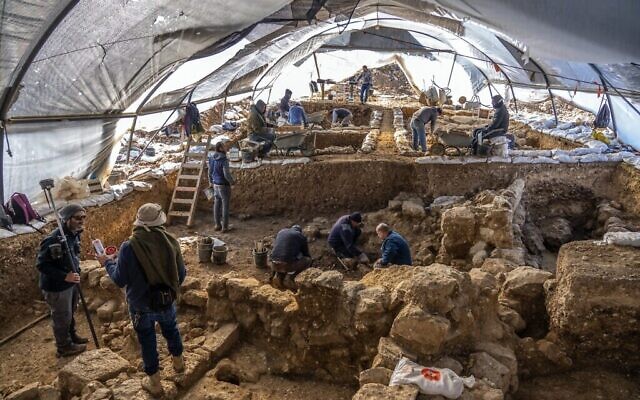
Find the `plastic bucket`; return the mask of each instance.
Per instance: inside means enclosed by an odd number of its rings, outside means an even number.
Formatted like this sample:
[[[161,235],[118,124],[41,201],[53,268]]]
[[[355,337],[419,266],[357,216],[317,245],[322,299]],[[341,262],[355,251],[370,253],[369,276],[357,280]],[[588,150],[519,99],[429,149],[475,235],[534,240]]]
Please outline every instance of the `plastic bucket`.
[[[215,246],[212,250],[211,261],[216,265],[222,265],[226,263],[226,261],[228,250],[226,246]]]
[[[265,250],[261,252],[258,252],[257,253],[255,249],[251,251],[254,258],[254,262],[257,268],[264,269],[268,268],[268,252],[269,251]]]
[[[254,161],[255,159],[255,155],[253,151],[251,150],[244,150],[244,149],[241,151],[242,161],[246,163],[250,163]]]
[[[198,258],[200,263],[209,262],[212,256],[213,240],[209,237],[199,239],[197,247],[198,249]]]

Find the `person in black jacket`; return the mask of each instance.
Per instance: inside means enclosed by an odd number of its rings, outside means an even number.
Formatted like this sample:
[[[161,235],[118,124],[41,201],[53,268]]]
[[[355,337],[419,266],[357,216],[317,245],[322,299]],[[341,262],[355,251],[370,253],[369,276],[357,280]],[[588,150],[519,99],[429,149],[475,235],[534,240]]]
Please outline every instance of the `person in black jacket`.
[[[281,230],[277,233],[271,254],[271,266],[272,272],[270,280],[272,284],[277,287],[285,286],[292,289],[296,288],[293,280],[298,273],[310,267],[312,260],[309,251],[307,238],[302,234],[302,228],[298,225],[294,225],[290,228],[286,228]]]
[[[214,208],[213,206],[215,229],[217,231],[228,232],[231,228],[229,224],[229,204],[231,192],[231,187],[234,183],[234,179],[230,172],[229,163],[226,153],[226,148],[224,143],[220,141],[215,146],[215,151],[208,161],[209,171],[209,181],[214,190]]]
[[[342,258],[354,259],[355,263],[361,263],[368,264],[369,260],[367,256],[361,249],[356,246],[356,242],[361,234],[362,216],[358,211],[351,214],[340,217],[333,226],[328,238],[328,244],[333,250],[337,257]]]
[[[74,355],[85,351],[88,339],[78,336],[75,327],[74,313],[77,308],[78,298],[78,291],[77,286],[80,282],[80,274],[73,271],[69,263],[69,257],[79,273],[80,238],[86,216],[84,208],[75,204],[70,204],[60,210],[64,232],[71,254],[66,256],[61,240],[61,233],[58,227],[42,240],[36,262],[36,266],[40,274],[39,284],[46,302],[50,307],[53,331],[57,349],[57,357],[65,357]]]
[[[479,145],[483,143],[479,140],[480,134],[482,134],[482,141],[498,138],[507,134],[509,126],[509,113],[501,95],[494,95],[492,98],[492,105],[494,109],[494,115],[491,124],[481,128],[475,129],[473,133],[473,140],[472,145],[474,154],[477,154]]]

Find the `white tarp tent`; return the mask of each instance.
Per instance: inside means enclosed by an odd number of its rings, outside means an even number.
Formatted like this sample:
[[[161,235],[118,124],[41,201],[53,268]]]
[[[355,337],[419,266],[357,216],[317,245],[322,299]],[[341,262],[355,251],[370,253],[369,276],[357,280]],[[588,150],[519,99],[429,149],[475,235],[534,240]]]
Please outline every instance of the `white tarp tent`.
[[[463,67],[475,92],[490,84],[515,90],[530,89],[571,99],[575,103],[593,111],[600,104],[596,94],[603,91],[611,107],[614,127],[622,141],[640,149],[640,133],[635,126],[640,116],[640,23],[640,2],[633,0],[567,0],[563,1],[493,0],[438,0],[344,1],[320,0],[265,0],[247,1],[205,0],[194,2],[181,0],[127,1],[32,1],[4,0],[0,8],[0,118],[2,125],[0,189],[6,194],[17,190],[31,195],[38,190],[37,181],[53,174],[73,174],[78,177],[103,175],[110,152],[118,140],[113,120],[173,109],[188,101],[203,102],[271,86],[290,65],[308,57],[312,52],[339,51],[340,43],[383,51],[386,58],[404,59],[405,69],[415,83],[425,79],[415,58],[421,47],[426,63],[437,61],[446,69],[454,60]],[[225,63],[217,63],[210,74],[184,87],[165,92],[161,84],[185,62],[216,55],[244,40],[247,44]],[[377,28],[383,30],[383,35],[360,34]],[[10,144],[13,158],[6,153]]]

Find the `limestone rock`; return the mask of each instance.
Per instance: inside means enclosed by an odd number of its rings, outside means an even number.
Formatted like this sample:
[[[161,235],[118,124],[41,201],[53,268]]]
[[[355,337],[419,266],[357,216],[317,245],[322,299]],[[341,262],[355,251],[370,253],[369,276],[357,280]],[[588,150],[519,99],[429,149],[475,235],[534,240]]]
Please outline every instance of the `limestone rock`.
[[[479,352],[477,353],[472,353],[470,357],[472,365],[470,369],[470,373],[473,374],[476,379],[482,378],[486,379],[502,391],[506,391],[510,385],[511,377],[509,369],[504,365],[485,352]]]
[[[418,357],[415,353],[397,343],[393,339],[386,337],[381,337],[378,344],[378,352],[372,364],[372,368],[378,367],[382,367],[393,370],[398,362],[403,356],[413,361],[416,361]]]
[[[38,392],[39,400],[60,400],[61,398],[61,394],[59,390],[55,387],[51,385],[42,385],[38,387]]]
[[[547,280],[552,278],[552,274],[548,272],[525,266],[517,268],[509,272],[501,290],[500,297],[500,302],[505,305],[515,310],[526,322],[528,327],[541,333],[546,331],[547,318],[545,304],[545,300],[543,284]]]
[[[185,370],[181,373],[177,373],[173,370],[171,357],[164,358],[160,363],[162,368],[161,373],[162,378],[173,382],[178,386],[182,388],[190,387],[204,375],[209,368],[209,358],[195,352],[183,352],[183,356],[185,365]]]
[[[429,208],[432,212],[441,213],[445,210],[451,208],[457,204],[464,202],[465,199],[464,196],[441,196],[434,199],[432,203],[430,204]]]
[[[361,387],[369,383],[375,383],[384,385],[388,385],[393,371],[389,369],[381,367],[375,367],[377,368],[372,368],[362,371],[359,376],[359,384]]]
[[[502,258],[507,260],[513,263],[518,266],[525,265],[525,260],[527,252],[525,248],[519,247],[517,248],[497,248],[492,251],[491,256],[493,258]]]
[[[187,276],[181,286],[181,291],[184,292],[195,289],[200,289],[202,288],[200,280],[194,277],[188,276]]]
[[[106,273],[104,269],[93,269],[87,273],[87,281],[89,286],[91,287],[95,287],[99,286],[100,280],[102,277],[106,275]]]
[[[252,290],[260,286],[261,286],[260,282],[254,278],[231,278],[226,281],[226,286],[228,293],[229,300],[236,302],[245,301],[250,299],[251,294]]]
[[[513,328],[516,333],[523,331],[526,327],[526,323],[524,319],[520,315],[520,314],[511,308],[507,306],[500,304],[499,306],[498,315],[501,321]]]
[[[115,377],[122,372],[128,370],[131,366],[128,361],[118,355],[108,348],[102,348],[85,352],[79,355],[60,370],[58,375],[59,385],[62,391],[74,394],[79,394],[87,383],[94,380],[102,382]]]
[[[97,311],[98,318],[102,321],[111,321],[114,312],[118,309],[119,304],[115,299],[109,300],[98,308]]]
[[[459,362],[451,357],[445,356],[433,363],[433,367],[440,368],[447,368],[451,370],[460,376],[462,375],[463,371],[463,365]]]
[[[248,390],[237,385],[226,382],[211,379],[207,379],[203,384],[199,384],[187,393],[184,398],[189,399],[223,400],[252,400],[252,393]]]
[[[211,334],[207,333],[205,342],[202,346],[205,350],[209,351],[211,355],[211,359],[216,360],[225,356],[240,338],[240,329],[238,323],[227,323]]]
[[[464,389],[462,396],[458,399],[463,400],[504,400],[504,392],[498,388],[494,388],[483,379],[476,379],[476,383],[472,389]]]
[[[517,265],[510,261],[505,259],[499,258],[487,258],[483,263],[481,269],[483,271],[488,272],[496,276],[500,274],[506,274],[510,271],[517,267]]]
[[[413,198],[402,202],[402,214],[408,217],[415,218],[422,218],[426,217],[426,213],[422,199],[418,198]]]
[[[361,387],[351,400],[415,400],[418,395],[418,390],[417,386],[412,385],[388,386],[375,383],[368,383]]]
[[[544,245],[544,238],[542,233],[540,229],[534,224],[530,222],[526,222],[522,227],[522,235],[523,241],[529,253],[536,255],[540,254],[546,250],[546,248]]]
[[[222,298],[218,298],[210,297],[207,302],[206,315],[211,320],[218,322],[224,322],[232,320],[234,317],[233,311],[231,307],[231,303],[228,299]]]
[[[391,328],[390,336],[401,344],[423,355],[437,354],[443,346],[449,332],[451,325],[449,320],[440,316],[427,313],[419,307],[413,305],[409,305],[404,307],[396,317]]]
[[[388,205],[388,209],[391,211],[401,211],[402,209],[403,201],[397,200],[389,200]]]
[[[8,400],[36,400],[38,397],[38,390],[39,382],[33,382],[12,393],[5,398]]]
[[[180,298],[183,303],[192,306],[200,308],[204,308],[207,304],[208,296],[207,292],[202,290],[192,289],[181,294]]]
[[[610,363],[614,365],[624,364],[626,368],[640,367],[640,323],[640,249],[631,247],[607,245],[603,246],[591,241],[580,241],[567,244],[561,248],[558,258],[555,285],[544,286],[547,290],[547,307],[550,319],[551,330],[556,334],[561,344],[575,348],[570,357],[586,363]]]
[[[474,241],[476,230],[476,221],[474,213],[467,207],[458,206],[447,210],[442,214],[441,225],[441,229],[443,233],[442,246],[445,251],[454,258],[465,258]]]
[[[553,218],[547,218],[540,223],[540,226],[545,243],[550,250],[558,250],[562,245],[571,241],[573,234],[570,222],[564,218],[560,217]]]
[[[111,279],[108,275],[105,274],[100,278],[99,285],[102,289],[113,293],[117,292],[121,290]]]

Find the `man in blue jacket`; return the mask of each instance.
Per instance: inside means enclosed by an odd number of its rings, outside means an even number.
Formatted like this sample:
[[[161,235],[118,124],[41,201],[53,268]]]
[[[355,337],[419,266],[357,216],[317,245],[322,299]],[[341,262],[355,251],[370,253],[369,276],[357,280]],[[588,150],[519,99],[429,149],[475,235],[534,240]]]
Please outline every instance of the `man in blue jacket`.
[[[227,232],[230,230],[229,219],[229,206],[231,191],[231,187],[234,183],[234,179],[231,174],[225,144],[221,141],[216,143],[214,152],[208,161],[210,186],[214,188],[214,204],[213,208],[214,220],[215,225],[214,230],[218,231]]]
[[[40,273],[39,285],[45,299],[50,308],[53,329],[57,350],[56,357],[67,357],[83,352],[86,348],[87,338],[79,337],[76,332],[74,316],[79,296],[77,286],[80,282],[80,274],[73,271],[69,263],[69,255],[65,255],[65,250],[61,243],[61,233],[58,227],[42,240],[36,263],[37,268]],[[79,272],[80,238],[87,212],[80,205],[70,204],[59,210],[67,243],[71,253],[71,261]]]
[[[379,268],[386,267],[391,264],[396,265],[412,265],[411,252],[408,244],[404,237],[394,231],[385,223],[381,223],[376,228],[376,232],[379,238],[383,240],[381,248],[382,256],[374,265],[374,267]]]
[[[291,125],[302,125],[306,126],[307,124],[306,114],[304,109],[299,102],[295,102],[293,106],[289,109],[288,123]]]
[[[142,387],[155,396],[160,396],[163,392],[160,377],[155,328],[155,322],[159,324],[172,358],[173,369],[177,372],[184,372],[183,346],[177,323],[175,301],[186,275],[184,263],[178,241],[165,230],[166,215],[159,204],[147,203],[139,208],[130,239],[122,244],[116,261],[115,256],[97,255],[97,258],[105,268],[112,281],[120,287],[126,287],[126,295],[131,319],[141,347],[144,371],[147,375],[142,382]]]
[[[356,246],[357,240],[361,234],[362,216],[358,211],[354,213],[340,217],[332,228],[328,238],[328,243],[338,257],[343,258],[357,259],[358,262],[367,263],[369,262],[368,258],[365,253]]]

